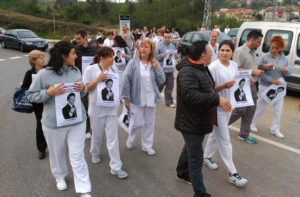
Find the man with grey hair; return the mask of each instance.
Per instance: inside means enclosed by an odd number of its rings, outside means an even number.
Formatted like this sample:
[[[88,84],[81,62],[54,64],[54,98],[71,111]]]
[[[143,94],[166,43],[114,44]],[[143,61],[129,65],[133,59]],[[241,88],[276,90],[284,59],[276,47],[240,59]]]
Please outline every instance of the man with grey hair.
[[[219,33],[217,31],[213,30],[214,31],[211,31],[209,35],[210,39],[209,43],[208,45],[211,50],[212,54],[212,58],[211,63],[218,59],[219,57],[217,56],[219,56],[218,52],[219,44],[217,42],[219,37]]]
[[[134,40],[134,35],[129,31],[127,26],[126,24],[122,24],[122,31],[120,33],[121,37],[122,36],[126,42],[128,46],[131,51],[134,51],[136,47],[135,38]]]

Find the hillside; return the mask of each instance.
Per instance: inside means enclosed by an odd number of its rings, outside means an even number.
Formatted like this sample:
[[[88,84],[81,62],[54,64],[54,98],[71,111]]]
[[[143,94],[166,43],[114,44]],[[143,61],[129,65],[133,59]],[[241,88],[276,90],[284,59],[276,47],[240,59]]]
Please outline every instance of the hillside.
[[[107,31],[108,29],[106,27],[102,27],[90,26],[82,24],[70,22],[59,21],[55,20],[55,27],[56,31],[54,35],[53,30],[53,21],[49,19],[40,18],[11,11],[5,10],[1,10],[0,8],[0,27],[3,27],[9,29],[17,28],[21,28],[30,29],[37,33],[37,34],[47,36],[63,36],[65,35],[70,36],[78,29],[85,29],[92,32],[92,34],[96,34],[99,30],[103,31]]]

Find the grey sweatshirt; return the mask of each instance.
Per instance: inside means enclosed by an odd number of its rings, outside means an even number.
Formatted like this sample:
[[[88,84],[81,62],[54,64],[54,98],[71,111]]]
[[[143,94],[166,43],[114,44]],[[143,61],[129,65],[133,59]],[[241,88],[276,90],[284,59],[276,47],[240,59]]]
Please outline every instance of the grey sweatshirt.
[[[166,42],[162,42],[156,47],[155,52],[155,54],[156,58],[159,62],[165,73],[169,73],[174,72],[174,68],[169,68],[163,67],[163,62],[164,58],[162,56],[166,51],[167,50],[176,50],[176,48],[174,44],[170,42],[169,44],[164,43]]]
[[[269,52],[262,55],[258,63],[258,67],[262,69],[263,70],[264,70],[264,74],[263,74],[259,76],[259,83],[264,86],[270,86],[271,84],[271,80],[274,79],[278,80],[279,78],[283,78],[287,76],[290,76],[292,72],[292,68],[289,61],[288,60],[282,52],[280,53],[278,58],[277,59],[273,56],[272,56],[270,52]],[[269,63],[271,63],[271,62],[275,64],[275,69],[264,69],[261,68],[262,65]],[[282,72],[280,69],[284,66],[288,68],[288,71],[286,72]]]
[[[132,103],[136,105],[140,105],[141,103],[141,95],[140,97],[141,92],[140,65],[140,60],[138,57],[134,57],[128,64],[125,71],[124,78],[124,83],[122,93],[122,97],[126,103],[127,102]],[[151,65],[151,70],[150,72],[153,86],[155,95],[155,103],[156,103],[162,100],[161,99],[160,93],[158,87],[159,84],[163,84],[165,81],[165,75],[162,69],[157,70],[152,66]]]
[[[75,67],[67,66],[63,66],[60,71],[61,71],[61,75],[59,75],[53,70],[49,68],[43,69],[38,73],[35,79],[32,83],[28,91],[26,91],[26,96],[29,101],[36,103],[43,103],[44,105],[41,123],[50,128],[57,128],[55,104],[55,96],[49,96],[46,92],[48,88],[52,85],[63,83],[70,83],[79,81],[82,82],[81,73],[79,69]],[[81,106],[83,119],[82,121],[86,121],[86,112],[84,106]],[[87,91],[86,86],[81,93],[81,98],[85,95]]]

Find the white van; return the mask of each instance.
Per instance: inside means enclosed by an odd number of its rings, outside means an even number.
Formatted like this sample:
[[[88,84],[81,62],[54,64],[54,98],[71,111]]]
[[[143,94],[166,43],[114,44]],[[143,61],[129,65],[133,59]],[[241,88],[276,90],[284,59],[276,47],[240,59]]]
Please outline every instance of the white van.
[[[270,46],[269,42],[272,36],[277,35],[281,35],[285,41],[286,46],[284,50],[284,54],[286,55],[290,62],[293,68],[293,72],[291,77],[286,78],[288,88],[295,90],[300,91],[300,23],[284,22],[244,22],[241,26],[237,35],[236,40],[236,47],[242,46],[246,41],[248,33],[252,30],[257,30],[261,31],[264,36],[262,41],[262,45],[257,49],[257,55],[260,56],[264,53],[269,52]]]

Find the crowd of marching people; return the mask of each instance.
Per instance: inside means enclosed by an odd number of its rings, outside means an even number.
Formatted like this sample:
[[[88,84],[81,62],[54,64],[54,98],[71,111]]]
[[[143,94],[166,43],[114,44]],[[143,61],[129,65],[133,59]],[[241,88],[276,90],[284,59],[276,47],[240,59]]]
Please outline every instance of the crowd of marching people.
[[[274,36],[270,42],[270,52],[264,55],[258,60],[255,50],[261,43],[263,35],[258,31],[253,30],[248,35],[246,44],[235,50],[233,42],[228,40],[217,43],[219,34],[217,30],[210,31],[210,42],[198,41],[192,44],[187,57],[182,58],[181,62],[176,65],[177,51],[180,36],[174,27],[170,31],[164,26],[160,29],[144,27],[130,31],[124,23],[119,34],[117,31],[109,32],[106,37],[99,31],[94,40],[86,30],[75,31],[75,38],[72,42],[67,36],[57,43],[49,51],[50,59],[45,65],[44,54],[35,50],[30,52],[28,57],[31,68],[25,75],[22,88],[27,89],[26,96],[33,104],[36,118],[36,139],[39,159],[44,159],[48,148],[51,171],[56,181],[57,190],[67,190],[65,178],[68,172],[66,162],[68,152],[73,173],[76,193],[80,193],[82,197],[91,197],[91,182],[87,164],[84,154],[85,139],[91,139],[90,153],[92,163],[97,164],[101,162],[100,149],[104,132],[106,137],[106,144],[110,160],[109,164],[111,173],[121,179],[128,177],[128,173],[122,169],[122,163],[119,150],[118,127],[119,107],[123,104],[125,110],[133,114],[131,118],[132,123],[126,142],[126,148],[133,149],[138,131],[141,131],[141,150],[152,156],[156,154],[153,144],[155,129],[155,114],[157,105],[162,99],[161,94],[164,89],[165,106],[176,109],[175,128],[182,133],[185,144],[180,155],[176,170],[178,179],[191,183],[195,192],[194,197],[211,196],[206,191],[203,181],[202,164],[214,170],[219,168],[212,158],[217,149],[227,169],[229,182],[237,186],[244,186],[249,181],[240,175],[235,166],[232,156],[233,148],[230,141],[229,125],[241,118],[241,128],[238,138],[253,144],[258,142],[250,136],[250,132],[257,132],[256,123],[269,104],[258,95],[272,84],[282,85],[284,77],[291,74],[291,65],[282,52],[285,47],[282,36]],[[230,103],[231,88],[235,84],[234,77],[239,70],[251,70],[251,94],[254,102],[253,106],[241,107],[233,109]],[[285,138],[280,129],[280,120],[284,97],[273,104],[274,112],[273,122],[270,133],[280,138]],[[57,111],[58,98],[67,94],[67,104],[63,110],[64,123],[60,124],[60,116]],[[177,104],[171,95],[174,88],[174,74],[175,66],[178,71],[177,80]],[[210,133],[204,151],[202,146],[205,136]],[[204,26],[198,30],[206,30]]]

